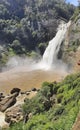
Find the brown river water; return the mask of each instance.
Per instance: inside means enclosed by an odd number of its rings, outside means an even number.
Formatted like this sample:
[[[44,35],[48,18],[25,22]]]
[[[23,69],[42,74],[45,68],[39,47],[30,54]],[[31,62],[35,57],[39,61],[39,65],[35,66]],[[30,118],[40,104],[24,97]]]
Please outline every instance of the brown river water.
[[[32,88],[37,87],[35,88],[40,88],[42,83],[45,81],[47,81],[52,82],[56,80],[56,81],[60,81],[68,74],[66,73],[59,73],[52,71],[37,70],[33,70],[29,71],[31,70],[28,71],[28,68],[24,67],[18,67],[11,69],[11,70],[0,73],[0,92],[9,93],[12,88],[17,87],[21,89],[22,91],[29,90]]]

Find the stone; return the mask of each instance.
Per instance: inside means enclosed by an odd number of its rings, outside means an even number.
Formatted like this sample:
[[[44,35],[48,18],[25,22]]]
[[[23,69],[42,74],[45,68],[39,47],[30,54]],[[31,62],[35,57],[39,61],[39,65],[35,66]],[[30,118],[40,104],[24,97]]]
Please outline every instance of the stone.
[[[16,103],[16,98],[17,94],[15,92],[15,94],[5,98],[0,102],[0,111],[3,112],[8,108],[12,106]]]
[[[32,88],[32,91],[37,91],[37,89],[36,88]]]
[[[0,100],[1,102],[3,98],[4,98],[6,97],[2,94],[4,93],[0,93]]]
[[[22,89],[17,88],[14,88],[9,92],[12,94],[16,93],[17,91],[18,95],[21,90]]]
[[[23,113],[22,108],[20,104],[19,104],[15,106],[13,106],[13,107],[8,109],[5,113],[5,121],[10,124],[19,122],[19,121],[23,120]]]
[[[21,96],[22,95],[26,94],[26,92],[21,92]]]
[[[5,122],[5,113],[0,112],[0,130],[2,130],[2,128],[6,128],[7,130],[8,125],[9,124]]]
[[[30,95],[31,92],[26,92],[26,95]]]

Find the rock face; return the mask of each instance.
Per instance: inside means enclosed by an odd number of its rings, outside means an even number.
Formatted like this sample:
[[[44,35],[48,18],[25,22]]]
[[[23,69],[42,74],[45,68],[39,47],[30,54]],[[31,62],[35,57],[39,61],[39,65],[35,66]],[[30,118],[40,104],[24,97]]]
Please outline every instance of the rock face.
[[[30,114],[24,116],[23,113],[22,105],[24,102],[26,97],[27,98],[31,98],[35,96],[37,92],[37,89],[35,88],[31,89],[33,90],[22,92],[21,93],[19,88],[13,88],[10,93],[12,95],[4,97],[3,95],[5,94],[1,93],[0,94],[0,99],[1,97],[0,106],[0,127],[3,128],[4,128],[12,124],[13,123],[20,122],[18,121],[24,120],[24,123],[27,122],[28,119],[32,117],[32,113],[28,113]]]
[[[17,101],[15,105],[6,110],[5,115],[5,121],[10,124],[16,122],[20,122],[18,121],[24,120],[24,124],[30,117],[30,115],[25,115],[24,117],[23,112],[22,105],[24,102],[26,97],[27,98],[32,98],[34,96],[36,96],[34,95],[38,92],[36,91],[37,92],[33,91],[28,92],[26,93],[27,92],[24,92],[20,95],[17,97]],[[30,94],[28,95],[27,93],[28,93]],[[36,88],[35,87],[35,89],[36,89]]]
[[[63,52],[62,57],[62,58],[64,62],[69,64],[69,69],[75,70],[79,71],[80,69],[79,64],[80,64],[79,60],[80,60],[79,56],[80,58],[80,49],[79,51],[80,45],[80,16],[79,9],[77,9],[77,14],[76,11],[71,19],[71,26],[70,26],[66,35],[66,38],[63,44],[64,44]]]
[[[1,130],[1,127],[7,128],[8,126],[8,125],[5,121],[5,114],[1,112],[0,113],[0,130]]]
[[[12,123],[21,121],[23,118],[22,108],[20,104],[11,108],[5,112],[5,121],[10,124]]]
[[[70,33],[69,44],[72,45],[70,44],[78,45],[79,47],[80,43],[80,12],[77,16],[76,14],[74,21],[72,21],[72,24],[70,28]],[[75,21],[75,19],[76,19],[76,20]]]
[[[5,98],[0,102],[0,111],[3,112],[8,108],[12,106],[16,103],[16,98],[17,94],[15,92],[15,94]]]

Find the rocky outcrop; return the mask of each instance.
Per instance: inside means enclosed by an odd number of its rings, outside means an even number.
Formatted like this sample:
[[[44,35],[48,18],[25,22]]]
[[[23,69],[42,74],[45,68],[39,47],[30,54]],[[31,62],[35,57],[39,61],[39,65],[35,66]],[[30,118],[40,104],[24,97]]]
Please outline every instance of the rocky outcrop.
[[[3,130],[1,128],[4,127],[2,128],[7,128],[8,126],[8,124],[5,120],[5,113],[0,112],[0,126],[0,130]]]
[[[16,99],[17,93],[15,93],[15,94],[7,97],[3,99],[0,103],[0,111],[3,112],[8,108],[12,106],[16,103]]]
[[[19,103],[19,105],[17,105],[11,108],[5,112],[5,121],[10,124],[21,121],[22,119],[23,121],[23,116],[22,107]]]
[[[64,62],[68,64],[68,70],[78,71],[79,73],[80,68],[79,64],[80,64],[79,60],[80,60],[79,56],[80,58],[80,49],[79,51],[80,45],[80,16],[79,9],[77,9],[77,12],[75,12],[71,19],[71,24],[67,32],[65,40],[63,43],[64,47],[63,46],[63,51],[62,58]]]
[[[18,93],[18,95],[21,90],[22,89],[17,88],[13,88],[10,92],[11,94]]]
[[[0,93],[0,100],[1,98],[0,105],[0,118],[1,118],[0,122],[0,126],[4,128],[12,124],[13,123],[20,122],[18,121],[24,120],[24,124],[30,117],[31,119],[32,114],[30,112],[29,114],[24,116],[23,113],[22,105],[25,101],[26,98],[31,98],[36,95],[37,91],[37,90],[36,88],[32,88],[32,90],[23,92],[18,88],[14,88],[10,91],[10,95],[8,96],[4,96],[4,94],[2,93]]]

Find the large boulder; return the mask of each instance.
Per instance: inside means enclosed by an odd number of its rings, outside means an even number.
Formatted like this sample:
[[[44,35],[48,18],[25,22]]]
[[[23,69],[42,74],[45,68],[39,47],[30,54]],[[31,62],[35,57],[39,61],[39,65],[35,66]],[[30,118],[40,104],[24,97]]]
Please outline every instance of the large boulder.
[[[5,97],[2,92],[1,94],[0,92],[0,101]]]
[[[12,106],[16,103],[16,98],[17,94],[15,92],[15,94],[7,97],[3,99],[0,103],[0,111],[3,112],[8,108]]]
[[[18,93],[18,95],[21,90],[22,89],[17,88],[13,88],[10,92],[11,94]]]
[[[32,88],[32,91],[37,91],[37,89],[36,88]]]

